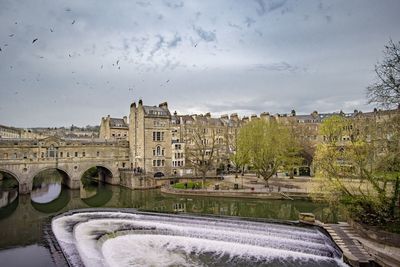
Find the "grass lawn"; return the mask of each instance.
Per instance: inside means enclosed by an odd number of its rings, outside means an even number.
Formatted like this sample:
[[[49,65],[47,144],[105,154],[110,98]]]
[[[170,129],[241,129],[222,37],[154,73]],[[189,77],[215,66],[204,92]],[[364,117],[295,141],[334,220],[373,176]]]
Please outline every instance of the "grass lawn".
[[[182,182],[180,183],[175,183],[173,186],[173,188],[178,189],[192,189],[193,187],[193,186],[197,189],[201,189],[202,187],[202,183],[200,182]],[[211,183],[207,182],[205,183],[205,187],[206,187]],[[187,184],[187,188],[185,188],[185,184]]]

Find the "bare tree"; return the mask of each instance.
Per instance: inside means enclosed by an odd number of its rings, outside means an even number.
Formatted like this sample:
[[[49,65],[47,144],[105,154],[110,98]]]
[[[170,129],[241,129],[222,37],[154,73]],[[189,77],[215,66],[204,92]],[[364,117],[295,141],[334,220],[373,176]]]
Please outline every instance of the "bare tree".
[[[375,67],[375,71],[377,75],[377,81],[372,85],[367,88],[367,96],[370,103],[376,103],[381,106],[385,108],[396,107],[400,108],[400,41],[397,44],[390,40],[384,51],[384,57],[383,61],[378,63]]]
[[[186,124],[185,143],[185,152],[186,162],[187,166],[194,168],[195,172],[200,174],[202,178],[202,187],[204,188],[207,173],[215,168],[215,164],[218,157],[219,143],[218,145],[217,138],[216,129],[202,120],[197,120],[190,124]]]

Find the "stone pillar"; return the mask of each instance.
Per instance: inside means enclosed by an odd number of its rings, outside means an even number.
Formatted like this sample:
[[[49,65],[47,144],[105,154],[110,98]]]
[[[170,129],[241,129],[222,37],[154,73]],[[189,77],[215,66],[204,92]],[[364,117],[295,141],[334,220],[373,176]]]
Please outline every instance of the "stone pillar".
[[[20,183],[19,186],[19,194],[29,194],[31,191],[31,186],[27,183]]]
[[[78,180],[68,179],[66,184],[69,189],[80,189],[80,180]]]

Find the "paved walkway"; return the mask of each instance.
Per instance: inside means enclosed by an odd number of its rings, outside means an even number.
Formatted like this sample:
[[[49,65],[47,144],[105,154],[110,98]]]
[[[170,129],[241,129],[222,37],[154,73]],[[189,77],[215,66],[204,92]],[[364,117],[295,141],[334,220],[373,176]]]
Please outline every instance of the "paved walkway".
[[[337,224],[321,224],[322,227],[327,230],[337,245],[339,246],[343,253],[343,260],[352,266],[378,266],[373,262],[375,262],[382,266],[400,266],[400,247],[393,247],[381,244],[369,239],[361,238],[350,225],[344,222]]]

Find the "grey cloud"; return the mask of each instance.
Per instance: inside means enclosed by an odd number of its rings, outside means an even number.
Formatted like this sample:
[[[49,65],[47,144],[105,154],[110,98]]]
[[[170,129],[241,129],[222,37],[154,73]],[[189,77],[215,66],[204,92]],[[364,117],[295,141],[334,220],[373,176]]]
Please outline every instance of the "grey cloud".
[[[193,28],[199,37],[203,40],[207,42],[212,42],[216,41],[216,35],[215,31],[208,31],[204,30],[200,27],[193,26]]]
[[[250,27],[257,21],[253,19],[254,18],[246,17],[245,22],[245,23],[247,27]]]
[[[272,63],[264,64],[255,64],[248,68],[249,71],[262,71],[281,72],[303,72],[307,71],[307,68],[293,65],[283,61],[281,62]]]
[[[332,17],[328,15],[326,15],[325,18],[328,24],[329,23],[332,21]]]
[[[182,1],[175,2],[169,1],[164,1],[165,5],[170,8],[182,8],[184,6],[184,2]]]
[[[242,26],[241,28],[239,25],[229,22],[228,21],[228,26],[234,28],[239,29],[237,30],[242,30]]]
[[[178,45],[182,40],[181,36],[180,36],[177,34],[175,34],[174,38],[169,42],[168,43],[168,48],[176,48]]]
[[[136,4],[142,7],[146,7],[151,6],[151,3],[149,2],[141,1],[137,1]]]
[[[258,5],[258,7],[256,9],[257,12],[260,16],[272,11],[276,10],[282,7],[286,4],[287,0],[272,0],[268,1],[262,0],[255,0],[255,1]]]

